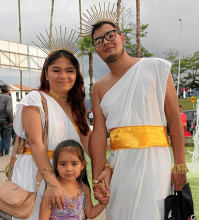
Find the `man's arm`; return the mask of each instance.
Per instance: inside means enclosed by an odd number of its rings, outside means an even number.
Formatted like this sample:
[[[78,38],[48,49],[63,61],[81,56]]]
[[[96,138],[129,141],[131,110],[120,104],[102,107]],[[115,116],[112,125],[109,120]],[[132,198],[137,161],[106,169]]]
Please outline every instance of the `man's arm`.
[[[174,163],[177,164],[185,164],[185,150],[184,133],[180,114],[178,105],[178,101],[176,92],[173,81],[171,75],[172,74],[169,74],[166,91],[165,102],[165,112],[168,124],[171,141],[173,150],[174,159]],[[173,185],[173,182],[175,185],[175,190],[176,190],[180,191],[186,182],[186,174],[176,174],[172,175],[172,180],[171,184]]]
[[[111,171],[103,170],[106,162],[106,157],[107,137],[107,133],[105,124],[105,120],[104,116],[100,107],[100,104],[101,100],[99,95],[100,87],[97,83],[96,83],[93,88],[92,97],[92,102],[94,117],[94,125],[92,133],[90,138],[89,145],[92,167],[92,176],[95,183],[93,184],[94,188],[94,195],[96,199],[100,202],[100,204],[106,205],[108,202],[110,196],[109,189],[111,175]]]
[[[89,145],[89,149],[91,158],[92,166],[92,171],[93,179],[95,179],[99,176],[103,169],[106,161],[106,157],[107,137],[107,133],[105,124],[105,120],[104,116],[100,107],[100,102],[101,102],[99,94],[99,84],[96,83],[93,87],[92,96],[92,105],[93,109],[94,121],[93,130],[90,137]]]

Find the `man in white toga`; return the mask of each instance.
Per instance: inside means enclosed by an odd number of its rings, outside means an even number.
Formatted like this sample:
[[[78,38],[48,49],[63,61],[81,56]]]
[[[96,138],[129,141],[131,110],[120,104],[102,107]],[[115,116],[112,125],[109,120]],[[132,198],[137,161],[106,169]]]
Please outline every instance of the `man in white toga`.
[[[177,96],[170,71],[171,65],[168,61],[157,58],[137,58],[129,56],[124,48],[125,38],[116,25],[108,21],[101,21],[93,26],[92,33],[93,43],[96,51],[101,58],[106,63],[111,71],[93,85],[92,104],[94,116],[94,126],[90,141],[90,150],[91,154],[94,184],[104,169],[107,143],[107,130],[110,134],[110,164],[114,169],[111,179],[110,186],[110,197],[106,212],[106,220],[164,220],[164,200],[171,192],[171,186],[174,185],[176,190],[180,191],[186,182],[184,143],[184,139],[183,128],[179,112]],[[106,180],[111,176],[107,174],[105,179],[106,189],[102,185],[104,184],[95,185],[94,191],[100,193],[95,197],[102,203],[107,203],[109,190],[109,181]],[[174,167],[181,167],[182,171],[176,174],[172,173],[172,154],[169,145],[167,133],[167,122],[168,124],[174,156]]]

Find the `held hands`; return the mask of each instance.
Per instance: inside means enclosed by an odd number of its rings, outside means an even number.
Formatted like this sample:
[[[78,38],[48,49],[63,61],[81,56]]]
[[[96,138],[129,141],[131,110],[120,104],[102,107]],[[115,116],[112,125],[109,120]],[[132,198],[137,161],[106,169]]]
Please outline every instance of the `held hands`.
[[[64,193],[63,189],[59,182],[58,182],[54,185],[55,184],[51,184],[47,183],[47,186],[45,196],[45,202],[48,206],[51,210],[51,208],[56,209],[57,206],[60,211],[66,208],[65,207]]]
[[[103,205],[107,205],[110,197],[110,182],[112,173],[110,168],[109,167],[105,167],[105,168],[98,177],[97,179],[93,180],[93,187],[94,195],[95,199],[99,201],[99,203]]]

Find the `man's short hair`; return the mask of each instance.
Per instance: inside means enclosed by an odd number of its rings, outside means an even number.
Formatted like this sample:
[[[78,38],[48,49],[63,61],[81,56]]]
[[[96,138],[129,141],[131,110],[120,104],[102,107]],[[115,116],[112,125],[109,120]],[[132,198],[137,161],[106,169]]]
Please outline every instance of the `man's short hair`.
[[[1,88],[2,93],[7,93],[9,91],[9,87],[6,85],[2,85]]]
[[[99,29],[102,25],[106,24],[110,24],[113,28],[120,32],[120,31],[117,25],[110,21],[101,21],[97,23],[92,26],[91,36],[93,40],[93,38],[94,32]]]

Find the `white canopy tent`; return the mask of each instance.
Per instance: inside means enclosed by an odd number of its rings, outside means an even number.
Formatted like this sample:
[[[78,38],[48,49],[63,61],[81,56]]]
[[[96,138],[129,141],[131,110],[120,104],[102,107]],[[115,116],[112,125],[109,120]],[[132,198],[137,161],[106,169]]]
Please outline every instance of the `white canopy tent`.
[[[4,68],[15,69],[31,71],[41,71],[44,62],[46,57],[46,55],[40,48],[23,44],[8,41],[0,40],[0,68]]]

